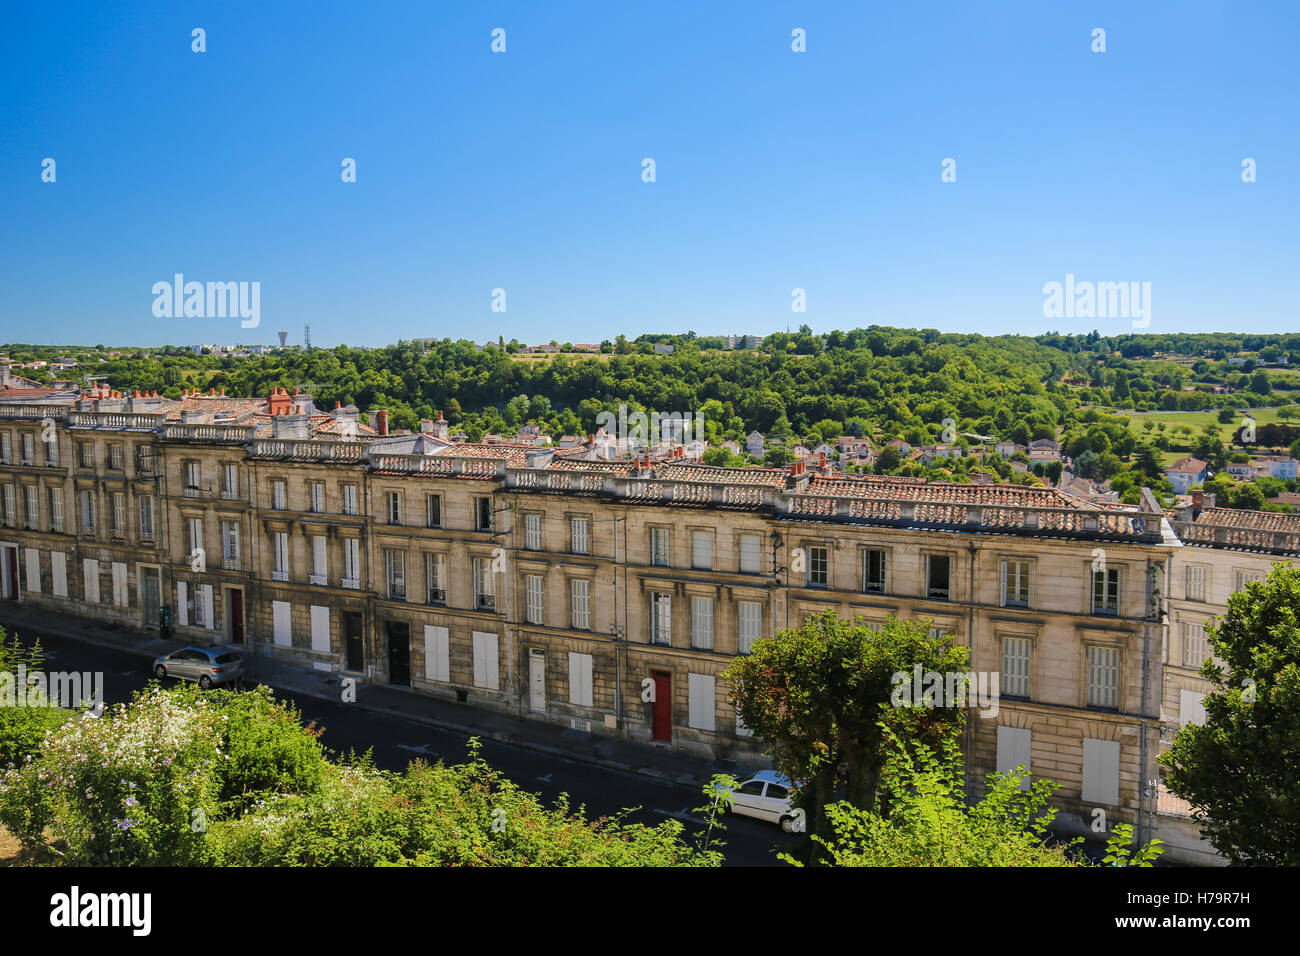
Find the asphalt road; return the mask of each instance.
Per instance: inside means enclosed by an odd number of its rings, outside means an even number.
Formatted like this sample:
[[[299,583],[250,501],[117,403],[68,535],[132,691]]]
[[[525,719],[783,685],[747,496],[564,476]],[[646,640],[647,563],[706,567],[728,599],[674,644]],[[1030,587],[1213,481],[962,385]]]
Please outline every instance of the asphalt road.
[[[691,836],[704,828],[691,811],[705,799],[696,788],[557,757],[526,748],[484,739],[481,753],[484,759],[522,788],[541,795],[547,802],[567,793],[572,807],[585,806],[588,817],[608,815],[627,808],[638,808],[629,819],[653,825],[670,817],[682,820]],[[460,762],[467,755],[467,737],[460,733],[365,710],[357,706],[276,690],[278,697],[294,701],[305,719],[324,727],[323,744],[337,752],[372,750],[377,767],[401,770],[414,758]],[[105,704],[123,702],[152,679],[146,659],[119,650],[45,634],[40,638],[50,670],[103,672]],[[795,846],[802,836],[784,834],[777,825],[744,817],[729,816],[722,837],[728,866],[784,866],[774,854]]]

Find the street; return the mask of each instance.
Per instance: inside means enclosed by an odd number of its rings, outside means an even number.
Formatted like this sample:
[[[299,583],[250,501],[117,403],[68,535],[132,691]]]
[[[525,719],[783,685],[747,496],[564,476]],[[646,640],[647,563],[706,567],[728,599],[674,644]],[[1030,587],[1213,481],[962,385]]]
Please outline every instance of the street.
[[[548,804],[561,794],[568,794],[573,807],[585,806],[588,818],[612,814],[626,808],[639,808],[628,818],[651,826],[671,817],[683,822],[690,837],[704,829],[693,811],[705,801],[700,789],[586,763],[559,758],[547,753],[483,738],[481,757],[523,789],[539,794]],[[355,705],[276,690],[277,697],[291,701],[299,708],[305,723],[313,721],[325,729],[321,741],[335,753],[372,751],[375,764],[385,770],[402,770],[414,758],[455,763],[466,759],[466,735],[421,723],[372,712]],[[106,706],[127,700],[152,679],[148,660],[123,651],[48,634],[39,637],[50,670],[102,672]],[[804,837],[786,834],[775,824],[733,815],[725,819],[726,864],[730,866],[783,866],[774,854],[793,847]],[[19,633],[19,640],[26,645],[34,644],[34,637]]]

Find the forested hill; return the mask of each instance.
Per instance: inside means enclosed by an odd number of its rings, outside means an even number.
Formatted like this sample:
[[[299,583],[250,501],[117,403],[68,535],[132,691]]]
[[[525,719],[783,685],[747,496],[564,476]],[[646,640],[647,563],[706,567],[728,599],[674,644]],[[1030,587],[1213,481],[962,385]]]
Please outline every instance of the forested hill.
[[[395,427],[410,427],[441,412],[473,439],[486,432],[511,433],[518,424],[534,420],[553,436],[591,432],[598,412],[626,403],[632,409],[706,414],[712,439],[741,437],[754,428],[778,439],[832,440],[842,434],[923,441],[938,438],[944,418],[952,418],[960,431],[1016,440],[1055,436],[1091,405],[1139,410],[1287,404],[1292,383],[1288,361],[1300,365],[1300,336],[1170,335],[995,337],[873,327],[848,332],[772,334],[755,350],[724,350],[719,339],[659,335],[602,343],[603,354],[524,355],[516,342],[481,349],[468,341],[403,342],[382,348],[279,349],[263,356],[223,357],[177,349],[115,349],[118,355],[103,362],[107,348],[4,346],[12,361],[71,356],[80,364],[63,376],[104,375],[117,390],[152,389],[174,396],[184,387],[215,388],[234,395],[265,395],[275,386],[308,390],[323,409],[337,401],[365,409],[388,408]],[[654,341],[674,345],[672,355],[652,354]],[[20,370],[29,377],[49,379],[50,375]]]

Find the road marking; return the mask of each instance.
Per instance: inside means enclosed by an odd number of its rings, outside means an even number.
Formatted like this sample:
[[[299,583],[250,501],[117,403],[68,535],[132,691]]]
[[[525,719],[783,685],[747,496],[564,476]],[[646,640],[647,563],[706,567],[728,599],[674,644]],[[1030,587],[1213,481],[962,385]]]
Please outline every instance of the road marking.
[[[424,744],[417,747],[405,744],[398,744],[396,748],[418,753],[429,753],[428,745]]]
[[[671,817],[703,825],[708,822],[690,815],[687,808],[683,808],[677,811],[668,811],[660,809],[655,810],[655,812],[665,816]]]
[[[540,776],[536,778],[539,782],[547,783],[551,782],[552,773],[549,773],[544,776]]]

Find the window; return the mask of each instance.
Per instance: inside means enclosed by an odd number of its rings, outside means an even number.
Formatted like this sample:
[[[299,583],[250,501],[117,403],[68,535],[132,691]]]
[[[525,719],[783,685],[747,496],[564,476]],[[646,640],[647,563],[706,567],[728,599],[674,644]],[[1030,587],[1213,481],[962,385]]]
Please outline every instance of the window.
[[[223,561],[223,567],[228,570],[240,570],[240,547],[239,524],[234,521],[222,521]]]
[[[426,680],[448,682],[450,677],[449,630],[446,626],[424,625],[425,643],[425,654]]]
[[[1183,689],[1180,692],[1179,719],[1181,725],[1193,724],[1202,725],[1208,720],[1204,704],[1205,694]]]
[[[45,442],[46,448],[45,455],[47,466],[57,466],[59,461],[59,449],[57,435],[51,430],[48,440]]]
[[[1205,623],[1183,622],[1184,644],[1184,666],[1199,668],[1211,655]]]
[[[446,579],[446,555],[441,553],[426,553],[427,604],[445,604],[447,600]]]
[[[53,596],[68,598],[67,577],[67,557],[65,553],[60,551],[51,551],[51,588]]]
[[[651,627],[651,639],[652,643],[667,645],[671,643],[671,594],[664,592],[650,592]]]
[[[688,727],[712,732],[715,728],[715,711],[716,707],[715,678],[711,675],[688,673]]]
[[[650,528],[651,542],[651,565],[667,567],[669,563],[669,533],[667,529],[659,528]]]
[[[149,445],[138,445],[136,448],[136,472],[142,474],[152,474],[154,470],[154,448]]]
[[[525,547],[529,550],[542,550],[542,516],[538,514],[527,514],[525,518]]]
[[[759,602],[738,602],[738,647],[740,653],[749,653],[752,648],[753,642],[760,637],[762,622],[762,606]]]
[[[94,492],[89,490],[82,490],[81,497],[82,530],[87,533],[94,533],[96,526],[96,513]]]
[[[1030,695],[1030,667],[1031,641],[1027,638],[1006,637],[1002,639],[1001,692],[1006,696],[1028,699]]]
[[[327,549],[327,541],[325,536],[317,535],[311,537],[312,547],[312,568],[309,579],[309,584],[324,586],[328,586]]]
[[[740,536],[739,542],[740,546],[740,556],[739,569],[741,573],[761,573],[761,536],[756,534],[746,534]]]
[[[693,596],[691,600],[691,637],[692,647],[698,649],[713,649],[713,599],[709,597]]]
[[[115,491],[112,495],[112,534],[119,537],[125,535],[125,518],[126,504],[125,493]]]
[[[40,551],[34,548],[25,548],[26,572],[26,589],[31,593],[39,594],[41,590],[41,582]]]
[[[109,469],[119,471],[124,470],[123,449],[121,444],[113,443],[108,446],[109,454]]]
[[[387,505],[388,523],[394,525],[402,525],[402,496],[400,492],[395,492],[391,491],[387,493]]]
[[[26,522],[27,527],[35,529],[39,526],[39,488],[35,485],[29,485],[24,487]]]
[[[226,463],[223,468],[222,498],[229,500],[236,500],[239,496],[239,482],[238,465],[234,463]]]
[[[394,549],[385,549],[385,555],[387,594],[390,599],[399,600],[405,600],[406,595],[405,572],[405,552]]]
[[[273,558],[272,577],[273,581],[287,582],[289,578],[289,565],[288,532],[274,532],[273,537]]]
[[[150,495],[143,495],[138,499],[139,515],[139,532],[141,538],[152,539],[154,535],[154,497]]]
[[[34,464],[34,439],[32,434],[28,432],[21,433],[22,447],[22,464],[26,465],[30,465]]]
[[[495,610],[494,576],[489,559],[481,558],[474,558],[473,563],[473,575],[475,590],[475,607],[480,609]]]
[[[486,497],[480,497],[475,499],[475,507],[476,529],[480,531],[491,531],[493,528],[493,519],[491,503],[491,499]]]
[[[200,490],[200,476],[199,463],[191,461],[183,463],[184,475],[184,495],[193,497],[198,495]]]
[[[1186,600],[1205,601],[1206,597],[1207,567],[1203,565],[1189,565],[1186,569]]]
[[[272,480],[272,509],[277,510],[285,510],[286,506],[286,482],[283,480]]]
[[[355,485],[342,485],[343,497],[343,514],[354,516],[357,514],[357,489]]]
[[[323,482],[315,481],[310,483],[310,510],[314,513],[324,513],[324,495],[325,487]]]
[[[811,587],[826,587],[829,582],[829,549],[822,546],[812,546],[807,549],[807,585]]]
[[[79,442],[79,451],[80,467],[84,469],[94,469],[95,465],[93,444],[89,442]],[[197,480],[194,485],[197,489]]]
[[[1093,579],[1092,612],[1096,614],[1118,614],[1120,570],[1114,568],[1105,570],[1093,570]]]
[[[587,554],[589,547],[589,519],[584,517],[571,519],[571,552],[577,554]]]
[[[426,494],[426,525],[430,528],[439,528],[442,524],[442,499],[441,495],[435,494]]]
[[[540,575],[528,575],[525,580],[526,602],[526,619],[529,624],[540,625],[544,623],[544,615],[543,594],[544,578]]]
[[[950,597],[950,582],[951,560],[950,556],[942,555],[927,555],[926,561],[927,573],[927,586],[926,595],[931,598],[946,599]]]
[[[1029,561],[1005,560],[1001,562],[1002,578],[1002,603],[1006,606],[1018,606],[1027,607],[1029,603],[1029,588],[1030,566]]]
[[[187,544],[188,551],[187,558],[192,562],[202,550],[203,544],[203,526],[202,519],[196,517],[186,518]]]
[[[1119,709],[1119,648],[1092,646],[1088,648],[1088,706],[1106,709]]]
[[[3,485],[3,521],[5,525],[11,527],[16,525],[15,485],[10,484]]]
[[[1263,581],[1264,575],[1260,572],[1256,571],[1234,570],[1234,592],[1246,589],[1249,583]]]
[[[886,593],[887,555],[885,551],[877,550],[865,550],[863,554],[863,578],[862,591],[869,593]]]
[[[11,463],[12,449],[12,440],[11,433],[6,431],[0,434],[0,463],[7,464]]]
[[[571,626],[578,630],[590,630],[590,606],[589,593],[590,581],[583,579],[573,579],[571,583]]]
[[[713,565],[713,537],[711,533],[706,531],[693,531],[692,536],[692,568],[697,569],[711,570]]]
[[[342,587],[352,589],[359,589],[360,584],[359,569],[359,538],[343,538],[343,577],[340,583]]]
[[[593,655],[569,652],[569,703],[579,706],[593,706]]]
[[[51,487],[49,491],[50,501],[50,510],[51,530],[58,532],[62,532],[64,528],[63,489],[58,487]]]

